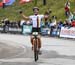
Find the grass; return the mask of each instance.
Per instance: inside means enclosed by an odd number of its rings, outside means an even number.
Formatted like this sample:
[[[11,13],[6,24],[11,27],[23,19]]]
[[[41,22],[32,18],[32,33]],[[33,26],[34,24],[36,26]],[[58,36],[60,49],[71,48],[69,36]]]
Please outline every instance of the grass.
[[[32,14],[33,14],[32,8],[34,7],[34,2],[26,3],[21,5],[20,3],[19,5],[19,0],[15,0],[17,1],[12,5],[5,8],[6,9],[0,8],[0,20],[6,17],[9,18],[9,19],[14,21],[22,19],[22,18],[19,13],[19,10],[23,10],[24,14],[26,14],[28,16]],[[60,19],[65,20],[66,18],[64,14],[64,5],[66,1],[67,0],[47,0],[47,5],[45,6],[44,7],[42,1],[44,0],[38,0],[38,4],[37,5],[40,9],[40,14],[43,14],[47,9],[51,9],[52,11],[51,16],[54,15],[56,15],[58,20]],[[70,0],[71,2],[71,11],[74,12],[75,10],[75,1],[74,0]]]

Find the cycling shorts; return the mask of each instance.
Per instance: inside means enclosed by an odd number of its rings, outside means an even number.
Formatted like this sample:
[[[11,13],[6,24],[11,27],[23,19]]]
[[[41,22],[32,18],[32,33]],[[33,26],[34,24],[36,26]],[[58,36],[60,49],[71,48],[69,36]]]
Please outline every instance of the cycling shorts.
[[[38,32],[40,35],[41,31],[41,28],[34,28],[33,26],[32,30],[32,34],[34,32]]]

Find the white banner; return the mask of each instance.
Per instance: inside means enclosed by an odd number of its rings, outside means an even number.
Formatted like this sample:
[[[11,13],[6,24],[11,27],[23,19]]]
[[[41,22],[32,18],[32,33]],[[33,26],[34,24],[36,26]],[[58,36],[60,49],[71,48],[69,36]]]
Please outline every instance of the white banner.
[[[3,29],[4,28],[0,27],[0,31],[3,31]]]
[[[75,27],[68,28],[66,27],[62,27],[60,33],[60,37],[73,38],[75,38]]]

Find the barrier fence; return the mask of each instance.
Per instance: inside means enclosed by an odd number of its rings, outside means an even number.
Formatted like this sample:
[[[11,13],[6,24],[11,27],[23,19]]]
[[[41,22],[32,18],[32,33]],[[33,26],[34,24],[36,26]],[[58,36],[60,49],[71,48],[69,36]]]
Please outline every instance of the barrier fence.
[[[66,27],[62,27],[61,30],[56,28],[55,27],[52,31],[51,28],[46,27],[42,27],[41,30],[41,34],[42,36],[46,36],[59,37],[71,38],[75,38],[75,28],[73,27],[70,28]],[[31,34],[32,29],[32,25],[23,25],[23,26],[19,28],[15,27],[11,27],[6,25],[7,26],[2,26],[4,27],[0,26],[0,32],[3,33],[13,33],[20,34],[27,35]]]

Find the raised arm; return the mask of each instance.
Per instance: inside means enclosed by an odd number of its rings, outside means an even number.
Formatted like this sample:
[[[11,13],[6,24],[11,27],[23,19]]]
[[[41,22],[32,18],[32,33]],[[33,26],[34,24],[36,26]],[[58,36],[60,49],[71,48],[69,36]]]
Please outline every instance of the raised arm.
[[[22,11],[19,12],[24,19],[29,20],[31,19],[25,15],[24,15]]]
[[[49,15],[50,14],[46,13],[44,15],[45,22],[49,19]]]
[[[52,10],[50,9],[48,10],[44,13],[44,18],[46,22],[49,18],[50,16],[50,15],[52,12]]]

